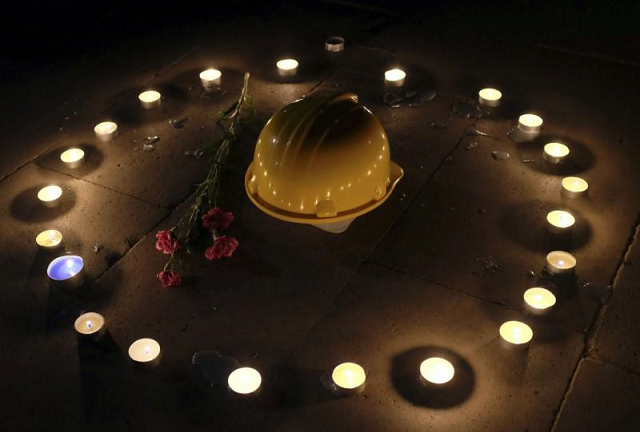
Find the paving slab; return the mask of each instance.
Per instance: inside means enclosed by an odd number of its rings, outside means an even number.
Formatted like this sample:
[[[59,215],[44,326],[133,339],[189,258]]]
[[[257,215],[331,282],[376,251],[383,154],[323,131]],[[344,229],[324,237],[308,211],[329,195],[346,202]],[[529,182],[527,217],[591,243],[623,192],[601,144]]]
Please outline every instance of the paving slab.
[[[376,265],[368,264],[363,267],[336,299],[330,311],[317,323],[289,361],[276,370],[275,377],[264,389],[265,398],[253,404],[233,430],[404,430],[548,430],[553,418],[553,411],[560,401],[582,350],[582,336],[575,332],[553,341],[534,340],[529,351],[507,351],[498,342],[498,328],[503,321],[511,319],[528,319],[519,313]],[[363,394],[350,398],[338,397],[321,384],[324,374],[343,361],[355,361],[367,370],[367,383]],[[437,389],[425,387],[419,381],[419,362],[431,356],[444,356],[453,362],[457,372],[450,384]],[[534,324],[534,333],[540,327]]]
[[[640,376],[634,373],[630,373],[614,366],[589,359],[585,359],[580,362],[575,379],[553,430],[560,431],[588,430],[593,431],[636,431],[640,426]]]

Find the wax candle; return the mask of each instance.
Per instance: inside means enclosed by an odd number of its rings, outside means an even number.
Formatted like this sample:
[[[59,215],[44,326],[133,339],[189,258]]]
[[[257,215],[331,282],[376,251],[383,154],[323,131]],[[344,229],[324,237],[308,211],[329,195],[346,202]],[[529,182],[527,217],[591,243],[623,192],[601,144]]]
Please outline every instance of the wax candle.
[[[230,390],[239,395],[250,395],[255,394],[260,388],[262,380],[260,373],[256,369],[249,367],[241,367],[232,371],[228,378],[228,385]]]
[[[534,114],[527,113],[520,116],[518,125],[519,129],[524,132],[531,133],[540,133],[543,122],[542,118]]]
[[[558,164],[562,162],[570,152],[569,148],[565,145],[561,143],[557,143],[549,143],[545,145],[543,153],[544,159],[553,164]]]
[[[437,357],[432,357],[423,361],[420,366],[420,376],[424,383],[438,384],[443,384],[449,382],[454,376],[455,370],[451,362],[445,359]]]
[[[54,185],[50,185],[52,186],[47,186],[39,190],[37,196],[40,202],[43,206],[51,208],[56,207],[61,203],[62,191],[61,187]]]
[[[589,186],[587,181],[579,177],[565,177],[562,181],[562,194],[570,198],[576,198],[583,195],[587,192]]]
[[[550,291],[541,287],[534,287],[525,291],[523,296],[526,310],[532,314],[541,315],[546,314],[551,311],[556,302],[556,296]]]
[[[98,340],[103,336],[106,331],[105,320],[101,314],[93,312],[89,312],[81,315],[75,320],[74,326],[78,339],[85,340]]]
[[[555,210],[548,213],[547,218],[550,230],[555,233],[560,233],[567,232],[575,224],[575,220],[574,216],[570,213],[565,211],[559,210]]]
[[[64,289],[73,289],[79,287],[84,281],[84,263],[82,257],[75,255],[65,255],[54,259],[49,265],[47,269],[47,274],[52,284],[56,287]]]
[[[394,87],[399,87],[403,86],[405,82],[406,74],[403,70],[395,68],[385,72],[385,84]]]
[[[325,40],[325,50],[331,52],[339,52],[344,50],[345,39],[341,37],[337,36],[333,36],[328,38]]]
[[[41,249],[48,251],[54,250],[58,249],[61,245],[62,241],[62,234],[57,230],[51,229],[40,232],[36,237],[36,242]]]
[[[492,88],[484,88],[479,91],[478,96],[479,103],[486,106],[493,107],[500,105],[502,94],[499,90]]]
[[[296,76],[299,64],[297,60],[293,59],[282,59],[284,60],[279,60],[276,64],[278,70],[279,76]]]
[[[149,338],[143,338],[137,340],[130,345],[128,352],[130,358],[134,365],[146,368],[151,368],[156,366],[159,364],[161,357],[161,350],[160,345],[156,340]]]
[[[221,73],[219,70],[210,68],[201,72],[199,76],[202,84],[204,88],[208,90],[212,88],[221,84]]]
[[[83,150],[78,148],[70,148],[62,153],[60,156],[61,161],[69,168],[76,168],[83,164],[85,159],[85,154]]]
[[[554,274],[559,274],[570,273],[574,271],[576,266],[577,262],[576,258],[571,254],[567,252],[563,251],[552,251],[547,254],[546,259],[546,268],[549,273]]]
[[[149,109],[154,108],[160,106],[161,102],[161,95],[159,92],[152,90],[141,92],[138,97],[142,105],[145,109]]]
[[[517,321],[507,321],[501,325],[499,332],[503,346],[507,348],[528,348],[530,342],[533,336],[533,331],[527,324]]]
[[[350,362],[346,362],[338,365],[332,370],[332,379],[335,389],[340,393],[347,396],[354,395],[363,391],[366,380],[366,374],[364,369],[356,363]]]
[[[110,121],[102,122],[98,124],[93,128],[97,138],[101,141],[105,142],[110,141],[115,138],[117,134],[118,126],[116,123]]]

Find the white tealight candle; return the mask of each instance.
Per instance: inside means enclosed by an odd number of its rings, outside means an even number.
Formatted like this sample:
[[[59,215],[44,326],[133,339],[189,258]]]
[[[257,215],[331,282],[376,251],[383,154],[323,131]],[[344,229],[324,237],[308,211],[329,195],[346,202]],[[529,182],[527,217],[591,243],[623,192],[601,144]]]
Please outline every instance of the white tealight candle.
[[[395,68],[385,72],[385,84],[386,84],[392,87],[400,87],[404,85],[406,74],[403,70]]]
[[[39,202],[46,207],[50,207],[51,208],[56,207],[60,204],[62,195],[62,190],[59,186],[51,185],[52,186],[47,186],[39,190],[38,195]]]
[[[548,313],[555,304],[556,302],[556,297],[552,292],[544,288],[538,287],[534,287],[525,291],[524,296],[523,295],[526,310],[532,314],[541,315]]]
[[[256,369],[249,367],[240,367],[231,373],[228,378],[228,385],[230,390],[239,395],[248,395],[255,394],[260,388],[262,381],[261,375]]]
[[[159,92],[152,90],[141,92],[138,97],[142,105],[145,109],[149,109],[154,108],[160,106],[161,102],[161,95]]]
[[[333,369],[332,374],[332,379],[335,389],[342,394],[348,396],[354,395],[361,392],[364,388],[366,380],[366,372],[361,366],[356,363],[350,362],[346,362],[340,364]]]
[[[449,382],[454,377],[455,371],[454,367],[448,360],[437,357],[433,357],[423,361],[420,366],[420,375],[424,382],[435,384],[443,384]]]
[[[113,122],[108,121],[106,122],[102,122],[98,124],[93,128],[97,138],[101,141],[105,142],[110,141],[116,137],[118,127],[117,124]]]
[[[282,59],[284,60],[279,60],[276,64],[278,70],[279,76],[296,76],[299,64],[297,60],[293,59]]]
[[[576,258],[571,254],[567,252],[563,251],[552,251],[547,254],[546,259],[547,262],[546,267],[547,271],[552,274],[557,274],[570,273],[574,271],[576,266],[577,262]]]
[[[46,230],[39,233],[36,238],[36,242],[41,249],[45,250],[54,250],[61,246],[62,240],[62,234],[56,230],[52,229],[50,230]]]
[[[562,194],[570,198],[575,198],[585,194],[587,191],[589,186],[587,181],[579,177],[565,177],[562,181]]]
[[[221,71],[214,69],[210,68],[201,72],[199,75],[202,84],[205,89],[208,90],[212,88],[221,84]]]
[[[493,107],[500,105],[502,94],[499,90],[492,88],[484,88],[479,91],[478,96],[479,103],[486,106]]]
[[[84,278],[85,274],[84,269],[84,261],[80,256],[74,255],[64,255],[54,259],[49,265],[47,269],[47,275],[51,283],[56,287],[61,289],[72,290],[80,287],[84,282]]]
[[[503,346],[509,348],[527,348],[533,336],[533,331],[527,324],[517,321],[507,321],[500,326],[499,332]]]
[[[155,366],[159,363],[161,356],[161,351],[159,343],[153,339],[149,338],[144,338],[134,341],[129,348],[128,353],[130,358],[135,365],[146,367],[151,367]]]
[[[575,223],[575,217],[570,213],[565,211],[559,210],[555,210],[547,213],[547,220],[549,227],[552,232],[558,233],[567,232]]]
[[[544,146],[543,156],[545,160],[553,164],[558,164],[562,162],[570,152],[569,148],[565,145],[560,143],[549,143]]]
[[[83,150],[78,148],[72,148],[63,152],[60,156],[61,161],[69,168],[76,168],[83,164],[85,159],[85,154]]]
[[[104,317],[100,314],[93,312],[89,312],[81,315],[75,320],[74,326],[78,338],[85,340],[98,340],[103,336],[106,330],[105,321]]]
[[[540,133],[543,122],[542,118],[534,114],[527,113],[520,116],[518,126],[523,132],[530,133]]]

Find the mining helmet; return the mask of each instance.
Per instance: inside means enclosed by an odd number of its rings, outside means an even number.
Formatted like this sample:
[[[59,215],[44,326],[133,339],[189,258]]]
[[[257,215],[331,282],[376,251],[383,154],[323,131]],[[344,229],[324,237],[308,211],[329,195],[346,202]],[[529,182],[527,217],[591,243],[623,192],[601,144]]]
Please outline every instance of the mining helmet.
[[[391,161],[387,136],[381,124],[369,109],[359,103],[357,95],[349,92],[335,93],[316,93],[287,105],[274,114],[264,127],[257,141],[253,161],[246,171],[245,186],[248,196],[255,205],[269,215],[290,222],[318,225],[336,223],[352,219],[378,207],[388,198],[403,174],[403,169]]]

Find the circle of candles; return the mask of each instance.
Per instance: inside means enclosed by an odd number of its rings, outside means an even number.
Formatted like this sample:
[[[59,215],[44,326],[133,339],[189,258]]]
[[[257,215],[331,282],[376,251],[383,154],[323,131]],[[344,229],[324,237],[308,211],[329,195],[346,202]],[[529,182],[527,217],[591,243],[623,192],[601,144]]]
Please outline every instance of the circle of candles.
[[[495,107],[500,105],[502,94],[499,90],[492,88],[484,88],[479,91],[478,96],[478,100],[480,104],[491,107]]]
[[[59,186],[51,185],[52,186],[47,186],[39,190],[37,196],[41,204],[45,206],[51,208],[56,207],[60,204],[62,195],[62,190]]]
[[[403,70],[395,68],[385,72],[385,84],[394,87],[400,87],[404,85],[406,74]]]
[[[201,72],[199,75],[202,84],[204,88],[208,90],[212,88],[221,84],[221,73],[219,70],[210,68]]]
[[[76,148],[70,148],[62,153],[60,156],[61,161],[69,168],[76,168],[83,164],[85,159],[85,153],[82,149]]]
[[[79,287],[84,281],[84,263],[82,257],[75,255],[66,255],[55,258],[49,265],[47,269],[47,275],[55,287],[66,289],[73,289]]]
[[[160,344],[152,338],[143,338],[137,340],[131,344],[128,350],[128,354],[134,365],[145,367],[151,367],[155,366],[159,363],[161,356],[161,351]]]
[[[543,156],[545,160],[553,164],[558,164],[562,162],[570,152],[569,148],[565,145],[560,143],[549,143],[544,146]]]
[[[566,177],[562,179],[562,194],[566,196],[571,198],[575,198],[585,194],[587,191],[589,186],[587,181],[579,177]]]
[[[455,370],[451,362],[445,359],[437,357],[432,357],[423,361],[420,366],[420,374],[423,381],[434,384],[443,384],[449,382],[454,376]]]
[[[541,129],[543,122],[542,118],[534,114],[527,113],[519,116],[519,120],[518,127],[523,131],[529,133],[539,133]]]
[[[547,254],[546,259],[546,268],[549,273],[554,274],[560,274],[574,272],[577,262],[576,258],[571,254],[567,252],[563,251],[552,251]]]
[[[525,309],[529,312],[538,315],[542,315],[548,313],[555,304],[556,302],[556,296],[550,291],[541,287],[534,287],[525,291],[523,296],[525,304]]]
[[[161,104],[161,95],[159,92],[152,90],[141,92],[138,97],[142,105],[145,109],[149,109],[157,107]]]
[[[325,40],[325,50],[331,52],[339,52],[344,50],[345,39],[341,37],[337,36],[333,36],[328,38]]]
[[[527,348],[533,336],[533,331],[527,324],[517,321],[507,321],[500,326],[499,332],[503,346],[510,348]]]
[[[340,393],[347,396],[357,394],[363,390],[366,380],[366,373],[362,366],[352,362],[347,362],[337,365],[332,372],[332,380],[336,390]]]
[[[575,223],[575,217],[570,213],[565,211],[559,210],[553,210],[547,214],[547,221],[551,230],[552,231],[558,233],[565,232],[572,227]]]
[[[296,76],[299,64],[297,60],[293,59],[282,59],[277,62],[276,65],[280,76]]]
[[[74,326],[78,338],[85,340],[98,340],[103,336],[106,330],[105,321],[104,317],[101,314],[93,312],[89,312],[81,315],[75,320]]]
[[[105,121],[107,122],[102,122],[98,124],[93,128],[97,138],[101,141],[106,142],[114,139],[117,133],[118,126],[115,122]]]
[[[36,237],[36,242],[41,249],[45,250],[55,250],[61,245],[62,241],[62,234],[56,230],[53,229],[40,232]]]
[[[256,369],[249,367],[240,367],[231,372],[228,378],[228,385],[230,390],[237,394],[244,395],[248,395],[253,394],[259,390],[262,382],[261,374]]]

